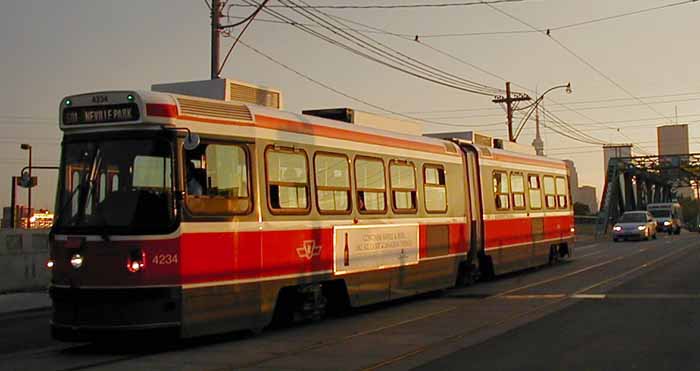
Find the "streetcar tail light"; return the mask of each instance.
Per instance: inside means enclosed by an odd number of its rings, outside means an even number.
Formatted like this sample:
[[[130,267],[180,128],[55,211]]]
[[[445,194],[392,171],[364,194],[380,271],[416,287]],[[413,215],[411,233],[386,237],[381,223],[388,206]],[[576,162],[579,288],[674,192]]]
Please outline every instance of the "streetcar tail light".
[[[127,270],[134,273],[141,271],[145,268],[146,257],[144,252],[140,249],[130,251],[130,256],[127,262]]]

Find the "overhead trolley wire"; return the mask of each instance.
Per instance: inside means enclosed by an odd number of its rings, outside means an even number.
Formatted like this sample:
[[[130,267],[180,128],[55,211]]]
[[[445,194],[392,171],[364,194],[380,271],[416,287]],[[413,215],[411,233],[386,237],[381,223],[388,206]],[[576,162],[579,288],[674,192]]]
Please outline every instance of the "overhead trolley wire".
[[[467,92],[483,95],[491,96],[500,89],[490,87],[463,78],[455,79],[454,75],[433,67],[429,68],[424,67],[411,61],[407,61],[377,46],[346,33],[324,20],[309,14],[300,13],[302,10],[291,8],[296,12],[322,26],[333,34],[361,47],[364,51],[337,40],[332,37],[297,23],[292,19],[272,9],[266,7],[264,11],[276,18],[292,22],[294,27],[352,53],[408,75],[444,86]],[[256,3],[252,1],[244,0],[248,3]]]
[[[299,5],[295,5],[292,7],[299,9],[351,9],[403,9],[426,8],[437,8],[460,7],[482,5],[488,3],[492,4],[505,3],[511,3],[522,2],[526,0],[493,0],[487,1],[482,1],[457,2],[449,3],[431,3],[409,4],[391,4],[379,5],[375,4],[371,5],[311,5],[307,4]],[[253,5],[247,4],[231,4],[230,7],[250,7]],[[285,7],[284,5],[271,5],[267,8],[280,8]]]
[[[241,40],[239,44],[271,62],[315,84],[342,96],[384,112],[395,115],[412,120],[413,121],[422,122],[445,126],[462,128],[465,126],[463,125],[454,124],[418,118],[408,115],[371,103],[366,100],[352,96],[331,86],[313,78],[289,66]]]
[[[550,34],[543,32],[539,32],[553,41],[563,49],[580,61],[609,82],[625,93],[650,109],[665,119],[669,119],[667,116],[661,113],[653,107],[640,99],[599,69],[569,48]],[[514,16],[509,13],[490,4],[485,4],[495,11],[530,28],[539,31],[539,29],[519,18]]]

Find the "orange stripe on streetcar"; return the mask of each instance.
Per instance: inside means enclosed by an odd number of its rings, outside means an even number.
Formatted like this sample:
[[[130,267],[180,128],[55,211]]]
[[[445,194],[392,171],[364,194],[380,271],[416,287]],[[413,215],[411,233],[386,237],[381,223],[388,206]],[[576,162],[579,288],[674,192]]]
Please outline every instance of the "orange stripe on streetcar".
[[[384,146],[388,146],[405,149],[458,156],[458,154],[447,151],[446,147],[436,144],[425,143],[350,130],[283,119],[260,115],[256,115],[256,121],[251,123],[232,120],[208,118],[186,115],[177,115],[177,106],[165,104],[147,104],[147,116],[174,117],[183,120],[214,124],[254,127],[318,136]]]

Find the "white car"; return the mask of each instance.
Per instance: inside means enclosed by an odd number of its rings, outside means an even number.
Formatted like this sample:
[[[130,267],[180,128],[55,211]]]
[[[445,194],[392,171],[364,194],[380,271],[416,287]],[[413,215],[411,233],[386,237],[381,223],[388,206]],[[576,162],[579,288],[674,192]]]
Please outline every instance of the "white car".
[[[613,237],[613,241],[617,242],[621,240],[633,239],[647,240],[651,238],[657,239],[656,238],[657,223],[652,215],[647,211],[629,211],[624,213],[618,221],[613,227],[612,233]]]

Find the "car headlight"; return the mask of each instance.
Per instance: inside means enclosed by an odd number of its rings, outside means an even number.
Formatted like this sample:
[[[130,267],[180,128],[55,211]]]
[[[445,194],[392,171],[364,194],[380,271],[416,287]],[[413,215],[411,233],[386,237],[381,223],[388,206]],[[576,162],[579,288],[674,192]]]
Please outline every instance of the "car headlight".
[[[664,221],[664,226],[668,226],[672,224],[671,223],[670,221]]]
[[[617,225],[613,227],[613,230],[618,232],[621,231],[622,231],[622,227],[621,226],[617,226]]]
[[[642,231],[646,229],[646,226],[639,226],[636,228],[640,231]]]

